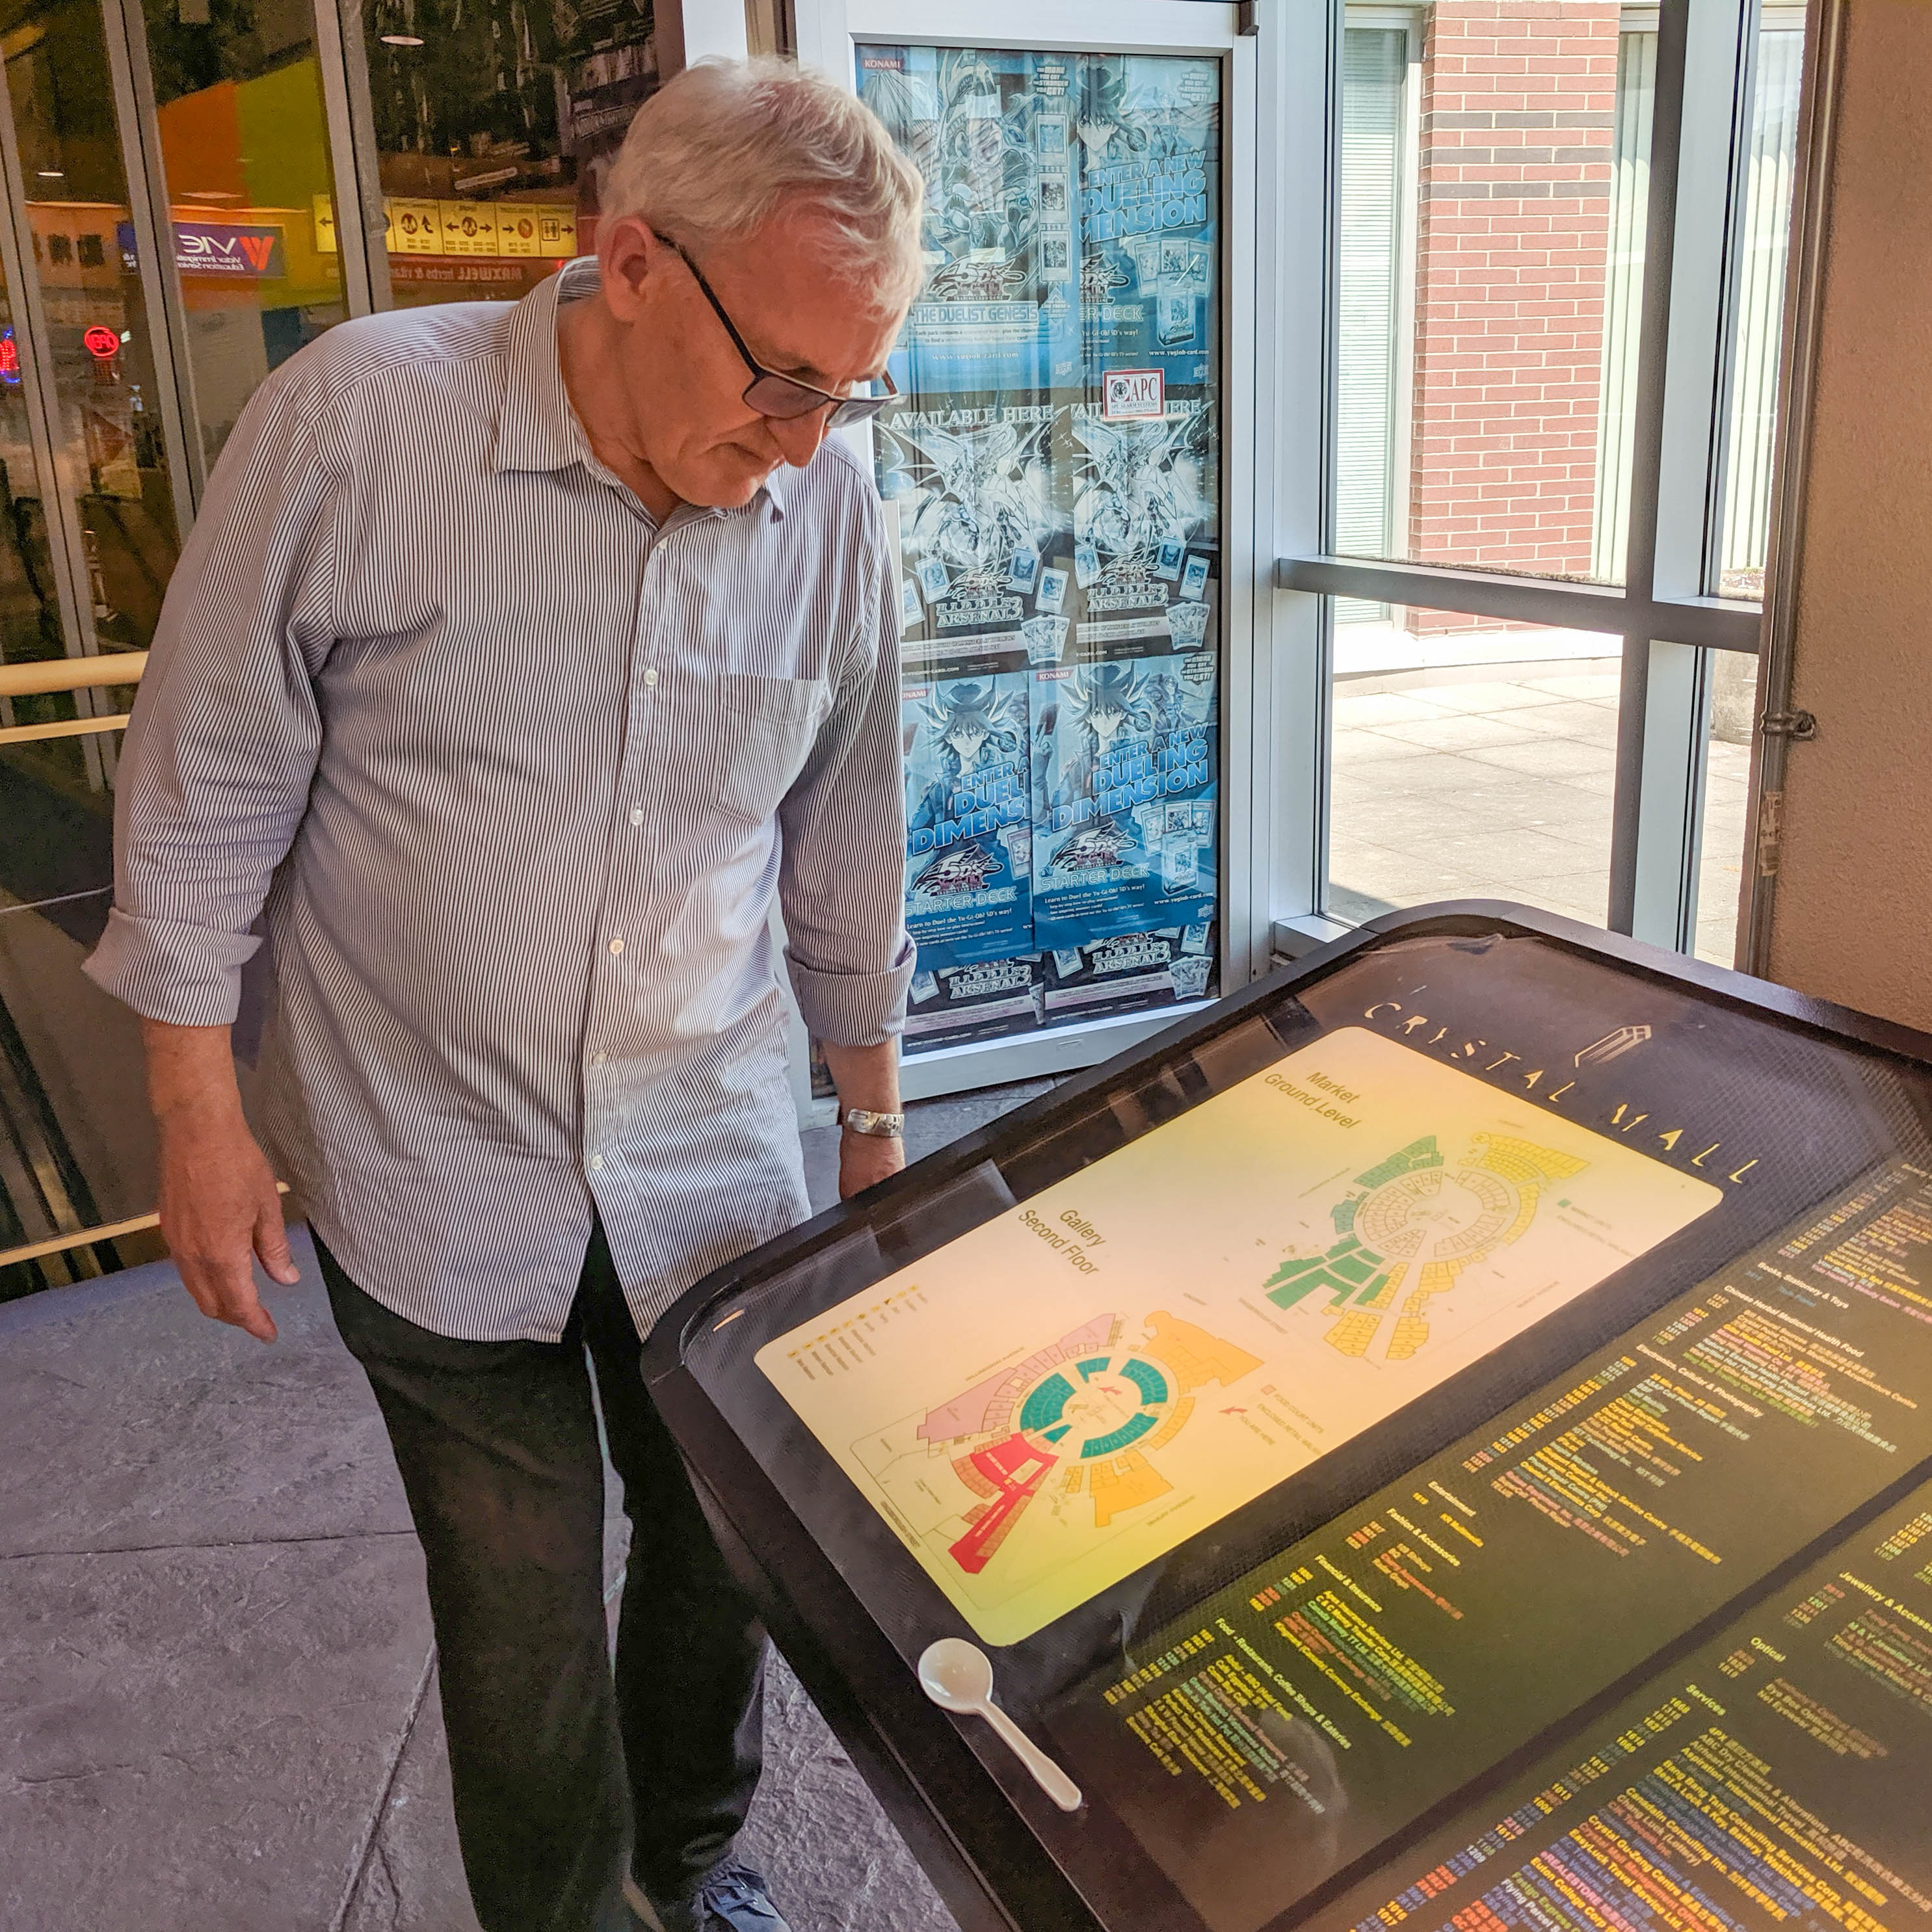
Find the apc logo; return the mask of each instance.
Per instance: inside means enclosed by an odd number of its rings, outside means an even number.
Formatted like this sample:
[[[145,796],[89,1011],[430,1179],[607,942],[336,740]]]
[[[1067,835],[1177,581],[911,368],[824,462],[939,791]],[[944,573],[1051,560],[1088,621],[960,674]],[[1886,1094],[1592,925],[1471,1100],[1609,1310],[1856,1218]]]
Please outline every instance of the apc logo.
[[[278,277],[284,274],[281,229],[273,226],[196,222],[175,224],[177,268],[182,273],[253,278]]]

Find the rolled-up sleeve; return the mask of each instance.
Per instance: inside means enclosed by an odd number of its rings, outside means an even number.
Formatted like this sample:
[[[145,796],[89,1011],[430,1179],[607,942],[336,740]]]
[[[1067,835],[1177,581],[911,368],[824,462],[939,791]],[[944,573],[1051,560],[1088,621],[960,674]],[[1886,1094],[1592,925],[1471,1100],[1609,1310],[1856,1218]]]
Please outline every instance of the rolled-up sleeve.
[[[905,818],[901,758],[898,602],[874,505],[868,505],[867,568],[856,637],[810,758],[780,808],[783,849],[781,892],[790,975],[804,1021],[815,1036],[838,1046],[878,1045],[901,1033],[914,955],[903,920]]]
[[[236,1015],[242,966],[261,943],[250,932],[304,810],[322,741],[314,680],[334,639],[332,509],[340,480],[313,383],[294,367],[256,392],[232,434],[170,586],[119,760],[115,824],[115,902],[104,935],[84,969],[105,990],[149,1018],[186,1026],[230,1024]]]

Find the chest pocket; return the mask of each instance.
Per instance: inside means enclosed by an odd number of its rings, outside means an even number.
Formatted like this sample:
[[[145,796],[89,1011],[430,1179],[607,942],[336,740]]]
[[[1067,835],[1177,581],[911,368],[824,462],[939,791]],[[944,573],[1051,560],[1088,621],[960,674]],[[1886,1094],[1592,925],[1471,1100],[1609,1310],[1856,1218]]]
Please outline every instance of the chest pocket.
[[[718,802],[726,813],[760,825],[770,820],[806,761],[831,697],[826,686],[816,681],[731,673],[717,677],[711,740]]]

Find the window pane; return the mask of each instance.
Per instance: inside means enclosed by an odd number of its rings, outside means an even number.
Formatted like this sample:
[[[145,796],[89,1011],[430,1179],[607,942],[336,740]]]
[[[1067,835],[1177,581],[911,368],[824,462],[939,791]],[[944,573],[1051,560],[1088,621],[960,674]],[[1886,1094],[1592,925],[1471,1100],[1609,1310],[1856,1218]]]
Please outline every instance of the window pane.
[[[1407,63],[1406,32],[1364,26],[1348,29],[1344,60],[1341,250],[1342,320],[1336,541],[1342,551],[1575,578],[1619,577],[1627,513],[1628,415],[1647,190],[1651,36],[1622,34],[1616,9],[1539,0],[1443,0],[1420,16],[1420,60]],[[1392,79],[1397,43],[1405,46],[1400,86]]]
[[[244,8],[227,0],[146,0],[145,10],[176,259],[185,311],[191,388],[205,458],[212,466],[249,397],[274,368],[347,314],[335,234],[329,148],[310,9],[305,0],[260,0]]]
[[[1484,897],[1515,900],[1601,926],[1606,918],[1621,658],[1618,640],[1600,634],[1539,628],[1468,630],[1472,620],[1441,612],[1396,610],[1396,622],[1338,630],[1328,909],[1336,917],[1356,922],[1387,910],[1448,898]]]
[[[1768,542],[1773,435],[1804,40],[1802,10],[1767,10],[1760,31],[1746,166],[1744,213],[1734,294],[1730,412],[1725,454],[1724,518],[1717,594],[1754,599],[1761,597]]]
[[[6,542],[0,548],[0,662],[10,663],[58,658],[67,653],[48,542],[45,489],[33,448],[23,382],[25,322],[16,316],[14,292],[0,272],[0,514],[5,517]],[[74,716],[71,698],[63,694],[0,700],[0,727],[50,722]]]
[[[364,0],[362,16],[386,216],[389,278],[394,305],[408,308],[460,299],[516,299],[573,256],[592,252],[598,184],[637,108],[656,88],[658,68],[651,8],[644,4],[575,8],[556,0]]]
[[[1749,774],[1759,664],[1756,657],[1732,651],[1713,652],[1712,706],[1701,839],[1695,956],[1727,967],[1734,962],[1744,875],[1743,857],[1748,834]]]
[[[1338,466],[1335,544],[1343,554],[1387,556],[1395,542],[1396,476],[1407,444],[1398,381],[1398,357],[1404,345],[1400,238],[1404,208],[1409,33],[1406,28],[1351,28],[1346,32],[1342,78],[1342,196],[1339,247]],[[1387,607],[1346,599],[1337,615],[1344,622],[1380,620]]]
[[[25,188],[34,274],[39,280],[56,398],[55,436],[62,478],[77,508],[92,596],[79,615],[88,647],[141,649],[150,642],[178,545],[174,490],[156,408],[154,341],[138,266],[100,10],[86,0],[67,0],[49,8],[1,8],[7,82]],[[32,350],[22,326],[14,346],[23,367]]]

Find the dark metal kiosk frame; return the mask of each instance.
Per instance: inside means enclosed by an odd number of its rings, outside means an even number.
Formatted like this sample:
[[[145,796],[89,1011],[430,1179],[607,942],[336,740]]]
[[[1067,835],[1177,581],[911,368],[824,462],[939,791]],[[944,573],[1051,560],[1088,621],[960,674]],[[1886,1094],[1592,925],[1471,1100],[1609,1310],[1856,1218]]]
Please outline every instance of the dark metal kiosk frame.
[[[1113,1061],[1081,1075],[697,1283],[658,1323],[644,1352],[646,1382],[681,1448],[724,1547],[759,1604],[774,1639],[966,1932],[1114,1932],[1047,1851],[1022,1802],[967,1744],[960,1723],[927,1701],[902,1654],[688,1367],[686,1356],[722,1304],[869,1228],[889,1261],[914,1204],[926,1204],[909,1259],[962,1234],[992,1212],[985,1202],[947,1204],[968,1177],[1049,1139],[1130,1075],[1138,1082],[1184,1063],[1290,996],[1310,990],[1377,948],[1418,938],[1526,937],[1653,988],[1672,988],[1830,1043],[1925,1067],[1932,1065],[1932,1038],[1786,989],[1512,904],[1468,902],[1385,915]],[[1336,1452],[1294,1478],[1304,1486],[1298,1528],[1315,1528],[1369,1496],[1391,1466],[1373,1456]],[[1400,1424],[1402,1455],[1418,1460],[1454,1440],[1467,1421],[1433,1420],[1434,1400],[1413,1403],[1370,1436]],[[1360,1872],[1352,1870],[1304,1901],[1311,1912]],[[1590,1707],[1606,1710],[1632,1686],[1621,1680]],[[1102,1834],[1127,1834],[1112,1817],[1094,1821]],[[1710,1634],[1708,1617],[1682,1642]]]

